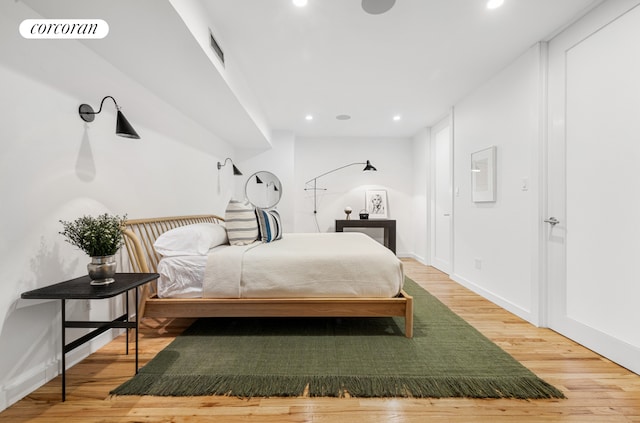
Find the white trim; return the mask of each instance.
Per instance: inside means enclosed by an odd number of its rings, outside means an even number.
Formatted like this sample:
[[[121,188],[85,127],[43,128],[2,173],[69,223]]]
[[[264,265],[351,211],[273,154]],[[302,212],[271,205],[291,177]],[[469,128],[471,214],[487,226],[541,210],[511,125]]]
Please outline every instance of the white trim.
[[[19,374],[0,387],[0,412],[17,402],[26,396],[44,385],[59,375],[60,375],[61,359],[59,351],[55,359],[31,368]],[[100,335],[94,339],[66,355],[66,368],[69,369],[83,360],[93,353],[111,342],[118,336],[124,333],[124,329],[113,329]],[[132,376],[135,370],[132,367]]]
[[[560,323],[555,329],[563,335],[620,365],[637,374],[640,374],[640,348],[634,346],[619,339],[598,330],[585,324],[567,317],[567,323]]]
[[[397,257],[402,258],[409,258],[413,259],[417,261],[421,264],[427,266],[429,266],[429,264],[425,258],[417,255],[414,253],[399,253],[398,252]]]
[[[470,281],[456,274],[451,274],[449,277],[454,281],[497,305],[534,325],[531,312],[509,301],[504,298],[482,288]]]
[[[429,204],[428,208],[429,218],[429,231],[431,235],[429,245],[429,260],[431,265],[439,270],[448,274],[453,272],[454,242],[453,228],[455,215],[453,210],[454,206],[453,196],[454,176],[454,150],[453,146],[454,140],[453,129],[453,108],[451,108],[448,115],[439,121],[430,128],[429,153],[429,178],[430,180],[428,185],[430,193],[428,197]],[[449,165],[450,189],[451,195],[449,199],[450,218],[449,223],[449,262],[447,263],[435,257],[436,246],[435,243],[436,239],[435,235],[436,231],[435,225],[436,221],[435,216],[436,189],[435,142],[435,135],[446,127],[449,131]]]
[[[29,370],[18,375],[0,388],[2,395],[0,398],[0,410],[3,410],[45,384],[54,378],[59,374],[60,360],[56,360],[43,363]]]
[[[547,156],[548,134],[548,42],[539,42],[538,46],[539,62],[539,86],[538,111],[539,115],[538,138],[536,149],[537,154],[534,172],[538,172],[536,177],[538,188],[536,208],[532,213],[536,218],[533,223],[532,232],[538,235],[532,250],[536,256],[532,258],[531,293],[531,308],[535,324],[544,327],[548,326],[547,317],[548,285],[546,269],[547,256],[546,243],[546,236],[547,224],[543,222],[547,217]]]

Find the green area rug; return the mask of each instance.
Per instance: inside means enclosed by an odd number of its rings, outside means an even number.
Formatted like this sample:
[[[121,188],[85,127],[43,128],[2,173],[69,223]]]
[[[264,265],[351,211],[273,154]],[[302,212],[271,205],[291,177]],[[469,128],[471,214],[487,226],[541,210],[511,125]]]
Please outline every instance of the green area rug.
[[[308,395],[338,397],[346,394],[359,397],[462,397],[485,398],[563,398],[562,392],[542,380],[481,334],[413,281],[407,279],[405,289],[414,299],[414,339],[407,339],[403,334],[404,322],[401,318],[233,318],[199,319],[152,360],[134,377],[114,390],[111,394],[134,395],[190,396],[196,395],[275,396],[298,396],[307,390]]]

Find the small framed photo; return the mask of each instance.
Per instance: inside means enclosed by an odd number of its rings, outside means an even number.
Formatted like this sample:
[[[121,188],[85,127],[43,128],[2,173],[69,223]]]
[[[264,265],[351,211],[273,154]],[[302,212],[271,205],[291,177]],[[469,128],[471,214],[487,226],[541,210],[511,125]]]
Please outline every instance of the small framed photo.
[[[388,219],[388,209],[387,194],[386,190],[367,190],[365,197],[365,208],[369,214],[369,219]]]
[[[471,158],[472,192],[472,202],[496,202],[496,147],[492,146],[485,149],[472,153]]]

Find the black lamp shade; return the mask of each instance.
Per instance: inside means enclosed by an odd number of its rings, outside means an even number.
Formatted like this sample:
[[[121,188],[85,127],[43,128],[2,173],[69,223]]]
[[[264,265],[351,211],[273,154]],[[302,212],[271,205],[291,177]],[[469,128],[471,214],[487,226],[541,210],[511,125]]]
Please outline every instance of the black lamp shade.
[[[232,158],[226,158],[224,162],[217,162],[217,169],[219,170],[228,163],[226,162],[229,161],[230,161],[232,165],[233,175],[237,176],[241,176],[243,174],[242,173],[235,165],[231,159]]]
[[[117,115],[116,134],[125,138],[140,139],[139,135],[137,133],[125,117],[119,109]]]
[[[365,169],[364,167],[363,171],[377,171],[377,169],[372,165],[371,164],[369,160],[368,161],[367,159]]]
[[[140,137],[122,113],[115,99],[111,96],[105,96],[101,101],[99,110],[96,113],[91,106],[87,104],[81,104],[79,107],[79,114],[82,120],[86,122],[93,122],[97,114],[101,113],[103,106],[105,100],[109,98],[113,101],[116,107],[117,111],[116,134],[123,137],[135,139],[140,139]]]

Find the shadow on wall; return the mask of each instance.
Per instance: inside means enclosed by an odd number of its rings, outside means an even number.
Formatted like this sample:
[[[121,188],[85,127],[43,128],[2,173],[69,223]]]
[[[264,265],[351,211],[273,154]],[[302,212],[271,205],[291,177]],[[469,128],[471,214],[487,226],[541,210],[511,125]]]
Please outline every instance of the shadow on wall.
[[[84,182],[90,182],[94,180],[96,175],[96,171],[95,162],[89,139],[86,122],[85,125],[75,169],[77,177]]]
[[[46,372],[51,363],[55,363],[60,349],[60,336],[59,331],[60,307],[58,301],[25,300],[17,298],[10,306],[4,319],[0,336],[0,375],[3,375],[1,384],[15,384],[35,376],[33,372]],[[31,277],[27,276],[17,284],[17,297],[23,292],[63,281],[79,264],[77,258],[66,263],[61,254],[59,244],[49,246],[42,236],[36,255],[29,260],[31,273]],[[66,312],[78,314],[82,304],[70,304]],[[57,373],[57,364],[53,371]]]
[[[44,237],[41,237],[40,245],[37,254],[30,259],[30,267],[34,277],[33,282],[22,282],[18,285],[25,288],[24,291],[29,290],[59,282],[66,279],[69,274],[78,267],[80,259],[76,258],[66,263],[60,252],[60,247],[58,243],[49,248]]]

